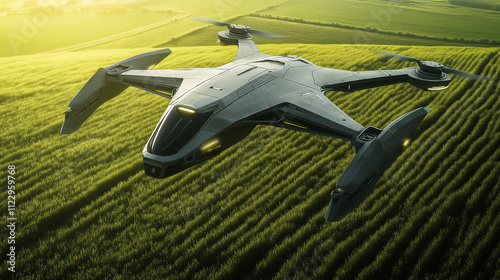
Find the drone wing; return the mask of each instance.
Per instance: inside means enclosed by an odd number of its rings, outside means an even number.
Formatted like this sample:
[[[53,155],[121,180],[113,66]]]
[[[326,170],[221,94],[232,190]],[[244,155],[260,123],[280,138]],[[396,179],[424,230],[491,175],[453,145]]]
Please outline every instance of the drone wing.
[[[72,99],[68,105],[71,109],[65,111],[65,118],[60,134],[69,134],[77,130],[96,109],[105,102],[115,97],[130,86],[136,87],[159,95],[167,98],[171,98],[172,94],[182,86],[188,86],[200,78],[200,74],[209,75],[209,70],[199,74],[199,70],[182,69],[162,70],[144,70],[152,68],[172,52],[168,49],[162,49],[141,54],[134,56],[104,68],[100,68]]]
[[[243,93],[243,97],[232,105],[230,109],[226,109],[222,114],[228,113],[227,120],[238,116],[246,122],[254,124],[260,124],[276,126],[294,130],[333,137],[348,140],[352,140],[365,128],[350,117],[332,102],[318,90],[314,90],[309,87],[295,83],[290,84],[283,81],[272,82],[279,79],[270,80],[274,77],[270,75],[251,80],[251,86],[259,86],[247,94]]]
[[[321,68],[313,72],[315,83],[320,86],[326,91],[352,91],[388,85],[406,82],[409,80],[407,69],[387,70],[365,71],[354,72],[325,68]]]

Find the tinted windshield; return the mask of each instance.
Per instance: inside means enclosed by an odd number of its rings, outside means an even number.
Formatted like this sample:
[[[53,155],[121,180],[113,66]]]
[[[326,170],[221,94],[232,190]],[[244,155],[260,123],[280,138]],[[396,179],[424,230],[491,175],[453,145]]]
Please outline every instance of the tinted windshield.
[[[180,112],[176,107],[172,106],[167,110],[169,110],[162,120],[160,120],[160,124],[154,132],[153,136],[148,144],[148,152],[156,155],[165,156],[172,155],[178,152],[183,146],[189,142],[204,125],[211,115],[211,113],[186,113]]]

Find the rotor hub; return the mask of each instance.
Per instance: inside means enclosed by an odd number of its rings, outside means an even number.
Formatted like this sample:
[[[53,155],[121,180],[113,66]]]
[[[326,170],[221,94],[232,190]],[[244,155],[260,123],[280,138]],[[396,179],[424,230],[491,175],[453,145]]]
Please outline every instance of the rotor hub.
[[[421,70],[426,73],[429,74],[433,74],[437,75],[437,74],[441,75],[442,73],[443,65],[439,63],[431,61],[421,61],[419,64]]]
[[[232,24],[227,26],[229,30],[220,31],[218,34],[219,39],[219,43],[222,45],[238,45],[238,40],[241,39],[252,39],[252,36],[249,31],[250,30],[249,26]]]
[[[430,61],[419,61],[418,64],[419,64],[419,68],[417,71],[419,74],[425,76],[438,78],[443,77],[446,75],[443,71],[444,66],[441,64],[436,62]]]
[[[234,24],[232,24],[228,26],[228,28],[231,33],[238,34],[248,34],[250,29],[248,26],[244,25]]]

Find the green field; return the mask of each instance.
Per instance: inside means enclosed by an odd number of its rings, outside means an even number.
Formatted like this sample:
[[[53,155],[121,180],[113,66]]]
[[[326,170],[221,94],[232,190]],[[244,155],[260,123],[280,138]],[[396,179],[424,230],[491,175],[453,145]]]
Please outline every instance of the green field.
[[[369,279],[383,275],[389,278],[487,278],[500,276],[497,261],[500,253],[498,212],[500,205],[498,182],[499,178],[500,107],[499,90],[493,83],[473,83],[458,78],[446,92],[421,92],[407,84],[351,93],[336,92],[327,94],[341,108],[362,124],[383,127],[400,115],[420,106],[429,106],[433,109],[421,125],[413,143],[390,168],[364,203],[339,223],[325,223],[323,217],[336,181],[355,153],[348,142],[271,127],[258,127],[251,135],[216,158],[164,180],[149,179],[143,172],[141,150],[169,100],[132,89],[104,105],[73,135],[58,135],[67,102],[98,67],[104,66],[149,49],[134,49],[46,54],[1,58],[1,109],[8,124],[2,136],[2,166],[14,164],[16,168],[18,260],[16,276],[23,279],[113,279],[132,276],[136,279],[229,279],[244,275],[251,278],[278,279],[306,276],[321,280],[325,277]],[[319,65],[354,70],[388,69],[406,66],[370,53],[375,48],[443,62],[448,66],[500,78],[499,49],[486,48],[357,46],[347,45],[292,45],[261,45],[263,51],[274,55],[297,54]],[[172,48],[174,53],[157,68],[209,67],[230,61],[236,50],[232,47],[195,47],[191,48]],[[2,252],[7,253],[7,243],[2,243]],[[0,271],[4,277],[7,273],[5,264]],[[74,62],[60,65],[59,60]]]
[[[202,27],[204,25],[189,18],[194,17],[205,17],[223,20],[234,18],[247,13],[258,12],[271,6],[285,2],[287,0],[257,0],[253,1],[217,0],[207,3],[196,0],[174,1],[161,1],[140,0],[124,4],[118,1],[115,5],[107,5],[103,7],[92,7],[82,6],[83,11],[78,11],[74,8],[63,5],[50,5],[44,8],[37,7],[34,0],[35,12],[25,14],[3,15],[0,5],[0,29],[6,32],[0,33],[0,57],[31,54],[47,51],[70,51],[96,49],[137,48],[151,47],[182,36]],[[112,12],[107,11],[108,7],[124,9]],[[15,8],[11,10],[20,13]],[[49,4],[54,0],[47,0]]]
[[[490,41],[499,40],[500,12],[453,5],[447,0],[400,1],[402,12],[391,16],[391,21],[377,32],[355,29],[373,21],[373,13],[388,8],[386,0],[285,1],[195,0],[141,0],[123,3],[110,0],[61,6],[61,12],[39,27],[33,36],[25,36],[16,54],[8,39],[9,33],[22,34],[26,20],[34,20],[34,13],[23,14],[23,5],[36,8],[39,1],[9,1],[0,1],[0,26],[9,32],[0,33],[0,108],[4,125],[0,145],[0,160],[6,182],[9,166],[15,165],[16,225],[16,274],[7,271],[7,255],[10,251],[7,210],[1,211],[0,250],[3,256],[0,279],[399,279],[500,279],[500,216],[500,88],[500,48]],[[363,203],[339,223],[326,223],[323,218],[337,181],[356,153],[350,142],[267,126],[258,126],[247,138],[210,160],[161,181],[144,175],[141,151],[169,102],[166,98],[131,88],[99,108],[78,131],[69,135],[59,135],[68,103],[99,67],[105,67],[133,55],[167,46],[174,52],[155,68],[215,67],[231,61],[238,48],[216,46],[217,32],[224,29],[193,21],[190,17],[209,17],[289,36],[282,39],[254,38],[262,52],[274,55],[298,55],[321,66],[354,71],[403,68],[416,65],[385,58],[369,50],[383,50],[443,63],[450,67],[495,78],[491,82],[473,82],[456,76],[446,91],[427,92],[402,84],[354,92],[330,92],[325,95],[362,125],[382,128],[401,115],[424,105],[432,108],[402,154],[386,172]],[[475,39],[477,43],[443,40],[442,37]],[[6,208],[8,191],[5,184],[2,199]],[[370,37],[368,41],[355,40],[360,33]],[[119,4],[120,11],[103,12]],[[479,45],[478,39],[490,40]],[[267,15],[282,19],[263,18]]]
[[[313,23],[303,22],[296,22],[279,19],[266,18],[254,16],[238,17],[231,21],[241,23],[257,29],[266,30],[271,26],[274,32],[288,37],[276,39],[264,38],[256,36],[255,41],[260,44],[281,43],[334,44],[362,44],[403,45],[432,46],[442,46],[446,45],[459,46],[469,46],[473,45],[484,46],[489,44],[474,44],[463,42],[419,37],[396,33],[392,34],[355,29],[347,27],[340,27],[321,25]],[[159,47],[182,46],[218,45],[216,34],[220,31],[220,27],[207,25],[207,27],[198,29],[184,36],[179,37],[158,45]]]
[[[500,25],[500,12],[458,7],[442,2],[421,1],[417,4],[409,4],[389,6],[387,1],[366,1],[354,0],[332,1],[313,1],[292,0],[258,1],[219,0],[201,5],[198,0],[176,1],[152,1],[143,0],[123,5],[118,4],[101,7],[86,8],[80,12],[73,6],[50,6],[46,8],[40,8],[29,14],[20,14],[19,10],[0,7],[0,28],[7,31],[0,34],[0,57],[38,53],[45,51],[71,51],[97,49],[136,48],[168,46],[216,45],[216,35],[211,32],[219,29],[191,20],[190,17],[205,17],[247,24],[258,28],[269,29],[289,36],[279,41],[281,43],[317,43],[419,45],[449,45],[460,46],[469,45],[484,46],[493,41],[500,42],[500,34],[497,29],[491,27]],[[303,20],[306,22],[295,22],[257,17],[240,17],[249,14],[285,18],[293,20]],[[277,40],[259,39],[259,43],[277,43]],[[2,10],[17,12],[13,14],[1,15]],[[358,30],[352,28],[367,28],[372,30]],[[118,11],[107,11],[110,7]],[[331,23],[335,26],[324,26]],[[465,40],[476,40],[469,43]],[[431,9],[431,5],[438,8]]]
[[[500,11],[500,1],[498,0],[481,0],[477,1],[467,0],[448,0],[449,3],[453,5],[481,9],[487,10]]]
[[[0,48],[0,56],[9,56],[23,54],[29,54],[72,46],[90,41],[101,39],[120,33],[127,32],[141,26],[150,25],[167,20],[175,15],[174,13],[138,12],[124,12],[122,13],[109,13],[104,15],[97,13],[79,13],[57,14],[52,17],[47,16],[47,18],[37,26],[33,17],[21,15],[14,15],[0,16],[0,28],[10,32],[2,32],[0,36],[0,40],[7,43]],[[130,20],[124,20],[125,17]]]
[[[342,23],[363,28],[367,27],[396,32],[409,33],[438,38],[460,38],[480,40],[485,39],[500,41],[500,31],[495,27],[500,26],[500,11],[491,11],[478,9],[464,8],[448,4],[448,1],[396,1],[374,0],[369,1],[353,0],[319,0],[315,1],[299,0],[292,0],[284,4],[264,11],[261,14],[303,19],[310,21],[329,23]]]

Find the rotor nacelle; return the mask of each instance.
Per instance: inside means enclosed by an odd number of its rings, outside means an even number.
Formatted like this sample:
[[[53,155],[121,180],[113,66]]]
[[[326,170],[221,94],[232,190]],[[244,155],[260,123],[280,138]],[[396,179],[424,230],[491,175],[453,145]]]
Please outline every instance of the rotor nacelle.
[[[425,90],[442,90],[446,89],[451,81],[451,77],[442,70],[444,66],[440,63],[429,61],[421,61],[419,64],[419,68],[411,68],[407,70],[408,76],[408,82],[414,86],[418,87]]]
[[[222,45],[238,45],[238,40],[243,39],[252,39],[252,35],[249,33],[250,29],[248,26],[242,25],[232,24],[227,26],[229,30],[220,31],[218,34],[219,39],[219,43]]]
[[[451,80],[448,74],[452,74],[479,81],[484,80],[491,80],[490,78],[483,76],[462,71],[444,66],[443,64],[431,61],[423,61],[415,58],[383,51],[372,51],[387,57],[395,58],[401,61],[416,62],[419,66],[419,68],[408,68],[407,72],[408,76],[408,83],[425,90],[442,90],[447,88]]]
[[[272,38],[281,38],[286,36],[277,34],[266,32],[259,30],[250,28],[249,26],[237,24],[232,24],[211,19],[201,18],[192,18],[195,20],[219,26],[225,26],[229,29],[226,31],[222,31],[218,33],[219,41],[220,45],[238,45],[238,39],[252,39],[251,34],[258,35],[263,37]]]

